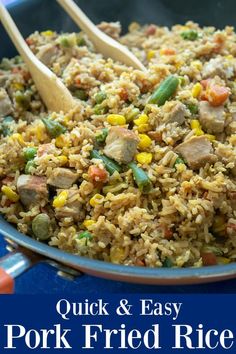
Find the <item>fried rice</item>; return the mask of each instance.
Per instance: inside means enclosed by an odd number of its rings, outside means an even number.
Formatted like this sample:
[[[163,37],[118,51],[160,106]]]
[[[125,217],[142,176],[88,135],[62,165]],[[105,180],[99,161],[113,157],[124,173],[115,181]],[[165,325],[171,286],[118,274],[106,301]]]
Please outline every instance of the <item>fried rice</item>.
[[[65,84],[77,100],[77,108],[65,114],[47,111],[25,65],[19,57],[3,59],[0,65],[0,118],[1,122],[0,169],[1,186],[0,211],[9,222],[15,224],[19,231],[48,244],[74,254],[120,264],[153,267],[195,267],[233,262],[236,257],[236,165],[236,36],[231,26],[219,31],[212,27],[200,28],[197,24],[190,22],[170,28],[153,25],[141,26],[137,23],[131,23],[128,34],[122,35],[119,23],[103,23],[99,25],[101,29],[128,47],[148,68],[145,73],[98,54],[84,33],[56,33],[49,30],[32,34],[25,40],[31,49]],[[176,88],[171,92],[166,80],[176,84]],[[160,94],[164,98],[164,102],[160,102]],[[143,179],[148,187],[144,188]]]

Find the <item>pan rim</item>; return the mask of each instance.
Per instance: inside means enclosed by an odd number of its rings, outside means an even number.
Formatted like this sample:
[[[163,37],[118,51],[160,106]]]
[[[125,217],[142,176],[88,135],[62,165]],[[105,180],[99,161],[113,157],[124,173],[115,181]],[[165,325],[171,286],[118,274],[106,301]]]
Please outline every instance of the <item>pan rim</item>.
[[[135,266],[136,267],[114,264],[107,262],[93,259],[68,253],[59,249],[33,239],[29,236],[22,234],[12,225],[5,220],[0,215],[0,234],[10,239],[20,245],[32,251],[52,260],[62,263],[81,270],[99,274],[103,277],[104,276],[114,277],[118,276],[120,280],[126,280],[132,277],[132,282],[140,282],[140,278],[145,278],[147,284],[152,282],[157,283],[160,281],[169,282],[171,286],[175,282],[185,282],[190,283],[192,278],[192,282],[199,282],[197,283],[212,281],[236,276],[236,262],[225,265],[218,265],[209,267],[173,268],[150,268]]]

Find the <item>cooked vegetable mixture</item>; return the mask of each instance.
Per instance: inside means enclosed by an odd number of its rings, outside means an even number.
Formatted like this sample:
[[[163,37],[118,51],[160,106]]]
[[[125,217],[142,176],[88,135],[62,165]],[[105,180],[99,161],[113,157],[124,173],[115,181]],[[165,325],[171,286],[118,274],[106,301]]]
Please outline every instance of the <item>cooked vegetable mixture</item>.
[[[28,36],[26,42],[39,59],[61,78],[77,101],[77,108],[65,114],[46,111],[27,68],[20,58],[2,59],[0,66],[0,211],[9,222],[16,224],[18,230],[50,245],[75,254],[120,264],[151,267],[196,267],[235,262],[236,253],[236,35],[230,26],[221,31],[211,27],[202,28],[191,22],[169,28],[150,25],[141,27],[138,23],[132,23],[127,34],[121,37],[119,23],[103,23],[98,26],[108,34],[127,46],[148,67],[146,73],[102,57],[83,33],[59,34],[49,30]]]

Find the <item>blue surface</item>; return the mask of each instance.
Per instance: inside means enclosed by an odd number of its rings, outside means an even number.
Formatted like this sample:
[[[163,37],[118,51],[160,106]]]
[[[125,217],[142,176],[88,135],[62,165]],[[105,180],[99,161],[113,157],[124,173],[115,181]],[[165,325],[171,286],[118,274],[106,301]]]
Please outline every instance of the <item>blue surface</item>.
[[[82,292],[89,294],[101,294],[101,292],[114,293],[222,293],[220,292],[229,293],[236,293],[236,280],[226,281],[218,283],[188,286],[149,286],[134,284],[129,284],[120,282],[105,280],[85,275],[83,275],[73,281],[66,280],[57,275],[57,271],[53,268],[45,264],[38,264],[24,274],[17,278],[16,281],[15,292],[18,294],[59,294],[61,293],[74,294]],[[5,242],[1,236],[0,239],[0,257],[7,253],[5,246],[6,246]]]

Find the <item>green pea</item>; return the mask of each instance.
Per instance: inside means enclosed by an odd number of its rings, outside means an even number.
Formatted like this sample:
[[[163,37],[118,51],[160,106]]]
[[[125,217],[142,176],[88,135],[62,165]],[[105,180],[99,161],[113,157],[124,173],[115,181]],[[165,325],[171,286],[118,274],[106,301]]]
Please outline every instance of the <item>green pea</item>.
[[[78,239],[80,239],[85,238],[90,240],[91,238],[92,240],[92,234],[90,232],[86,231],[83,231],[85,232],[80,232],[82,233],[78,234]]]
[[[36,167],[36,164],[34,160],[30,160],[26,163],[25,168],[25,174],[31,174],[31,169]]]
[[[67,37],[63,36],[61,36],[59,40],[59,43],[62,47],[66,48],[70,48],[71,46],[70,42]]]
[[[181,33],[181,37],[185,40],[195,41],[195,40],[199,38],[199,35],[197,31],[193,30],[188,30],[186,31],[185,31]]]
[[[85,41],[84,37],[80,36],[82,35],[77,35],[77,40],[76,41],[78,46],[85,46],[86,45],[86,41]]]
[[[97,104],[96,106],[95,104],[94,110],[94,114],[98,115],[102,115],[107,113],[108,109],[107,107],[104,107],[99,104]]]
[[[28,147],[30,148],[26,148],[24,151],[24,156],[27,161],[33,160],[35,156],[37,153],[37,148],[35,147]]]
[[[44,124],[49,135],[53,138],[55,138],[61,135],[62,134],[64,134],[67,130],[63,125],[58,122],[47,118],[43,118],[42,120]]]
[[[0,64],[0,69],[6,71],[11,70],[12,65],[10,60],[6,58],[3,58]]]
[[[187,107],[192,114],[197,114],[198,112],[198,106],[194,104],[188,104]]]
[[[177,164],[185,164],[185,162],[182,158],[178,157],[177,156],[175,163],[174,162],[174,166],[175,168]]]
[[[14,60],[14,64],[18,64],[17,65],[22,63],[23,62],[21,56],[17,55],[19,56],[15,56]]]
[[[26,94],[19,91],[18,90],[15,94],[15,97],[16,103],[26,110],[29,108],[30,104],[30,99],[29,95],[26,95]]]
[[[163,267],[168,268],[169,268],[173,267],[173,263],[171,259],[168,257],[166,257],[163,263]]]
[[[46,240],[50,238],[51,236],[51,223],[50,218],[47,214],[43,213],[39,214],[33,219],[32,224],[32,230],[35,236],[40,240]]]
[[[128,113],[127,113],[125,117],[126,117],[126,120],[128,123],[133,121],[140,113],[140,110],[138,108],[134,108]]]
[[[99,104],[103,102],[107,97],[106,93],[103,91],[101,91],[97,93],[94,98],[97,104]]]
[[[73,92],[73,96],[74,96],[79,99],[83,101],[86,101],[88,99],[88,95],[86,91],[83,89],[78,89]]]
[[[108,130],[109,129],[105,128],[95,137],[97,138],[95,138],[97,143],[100,144],[104,143],[108,134]]]

